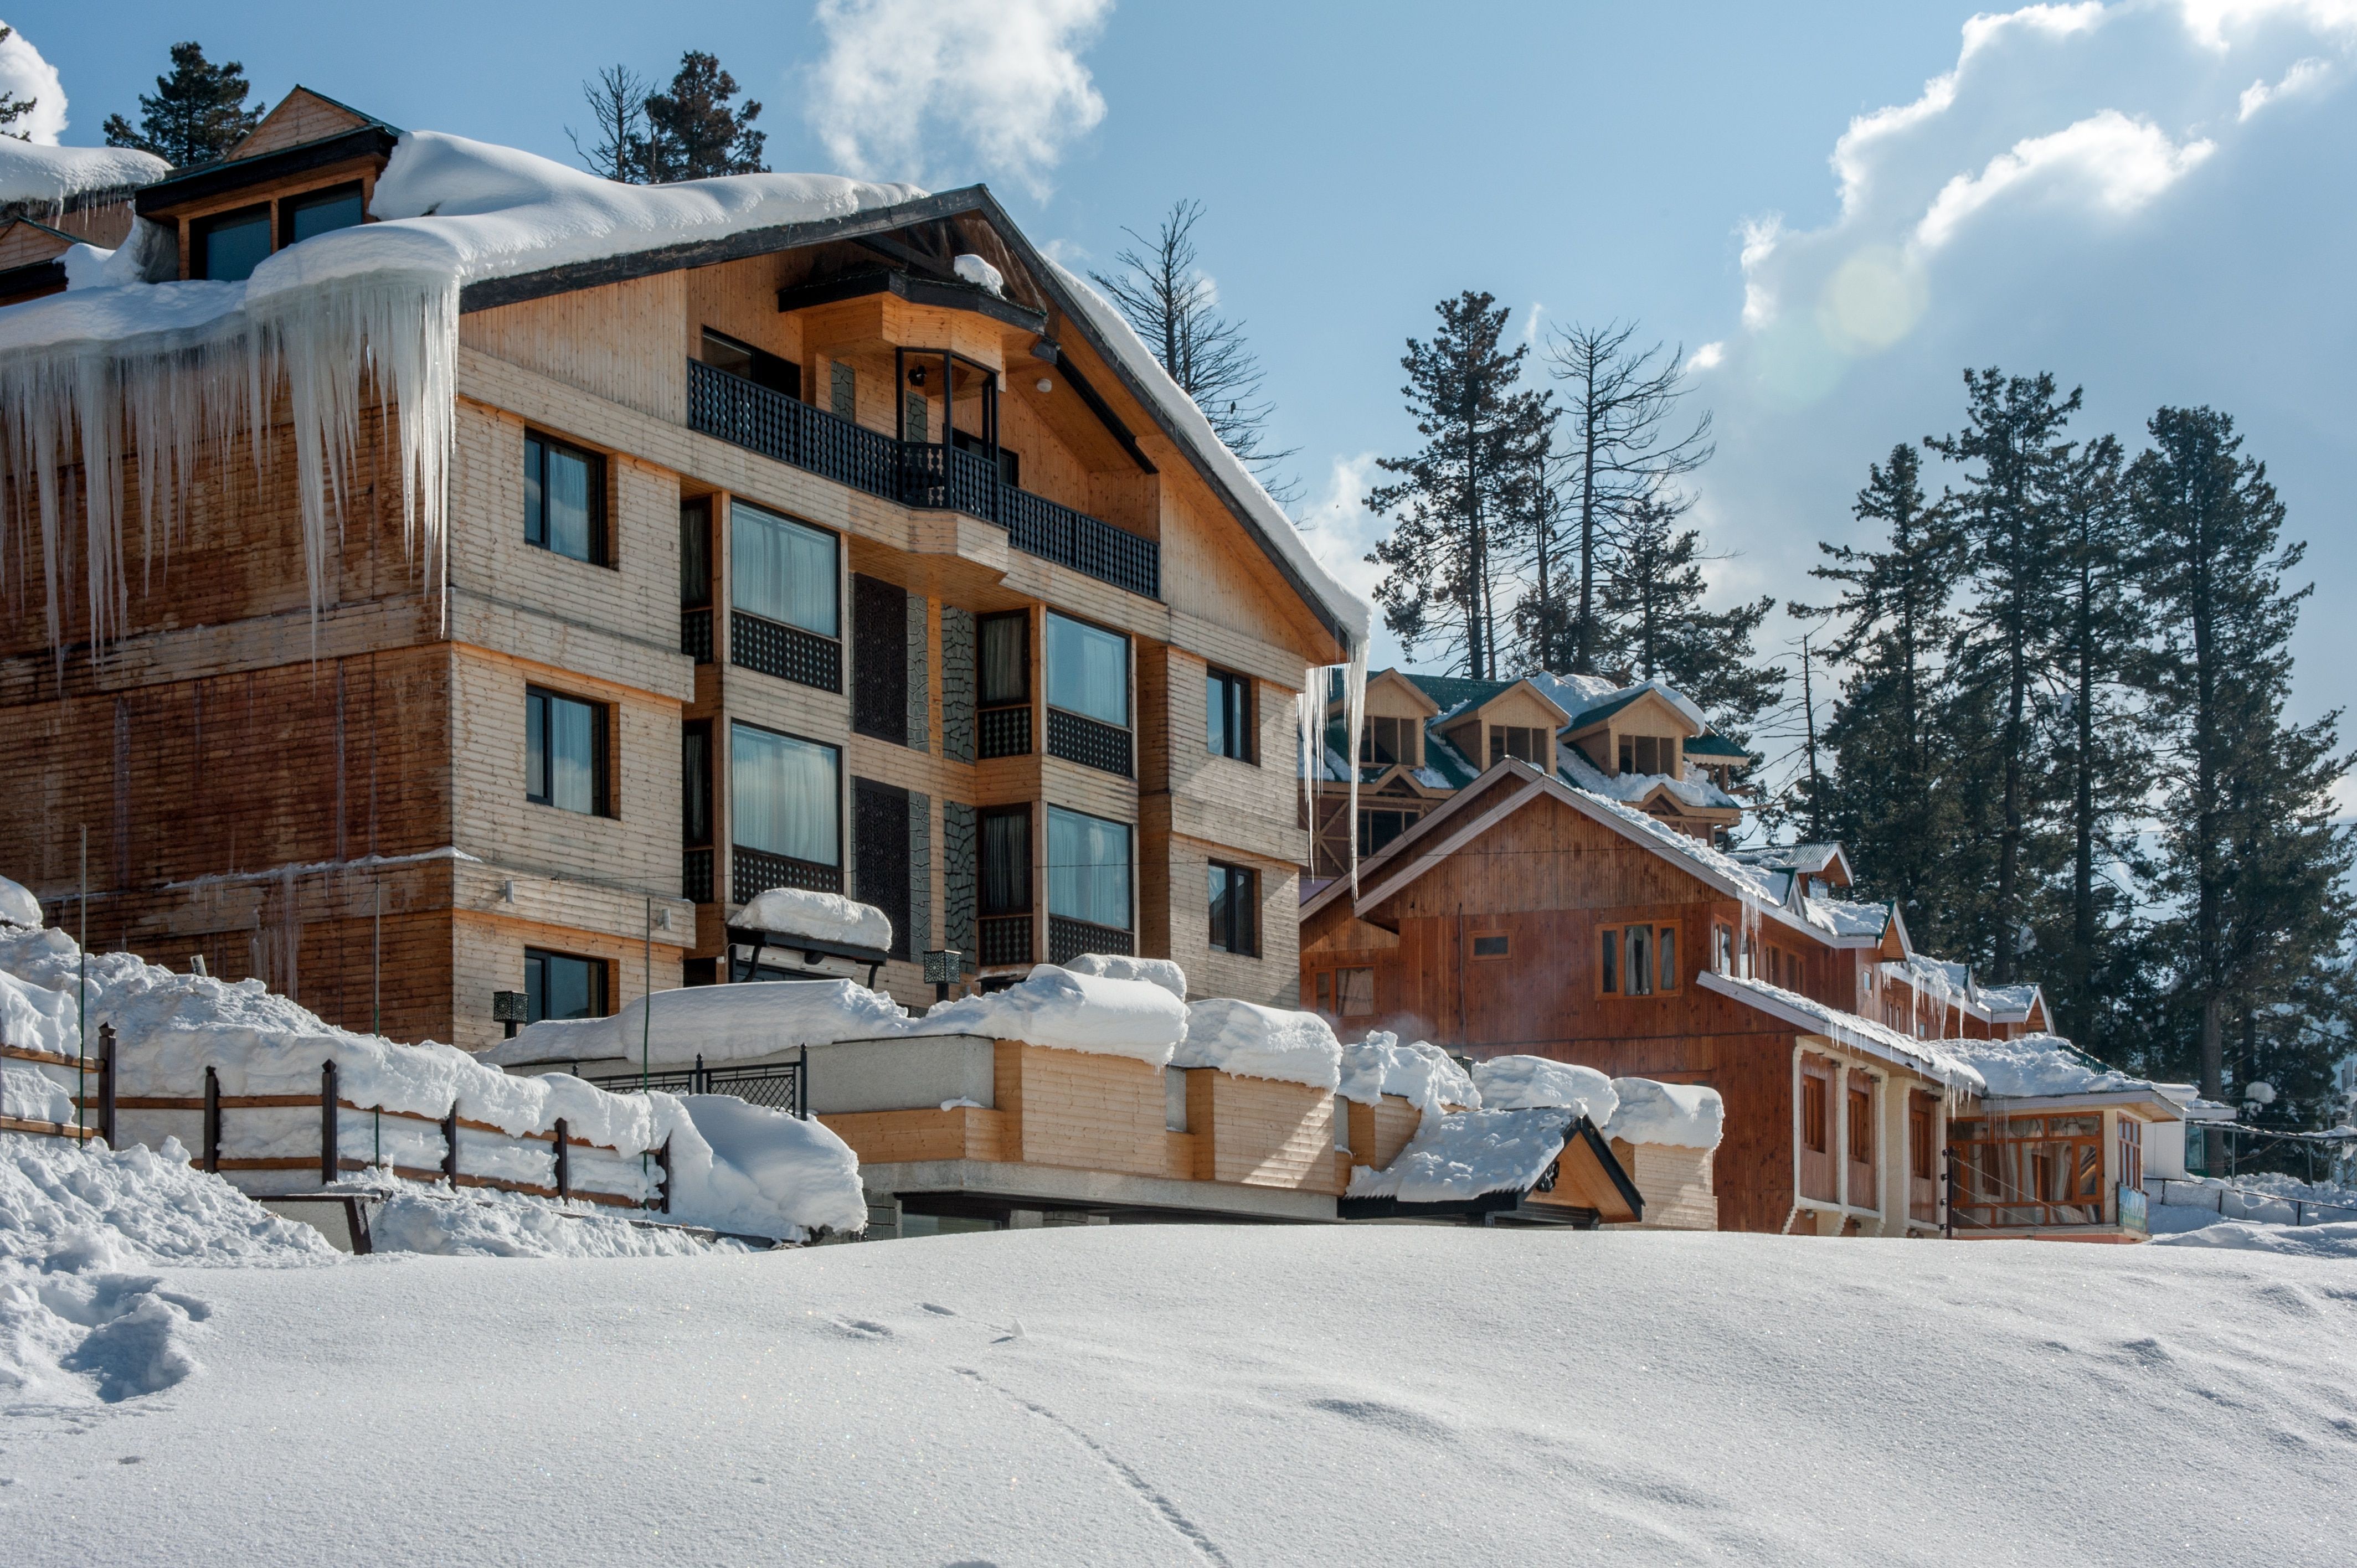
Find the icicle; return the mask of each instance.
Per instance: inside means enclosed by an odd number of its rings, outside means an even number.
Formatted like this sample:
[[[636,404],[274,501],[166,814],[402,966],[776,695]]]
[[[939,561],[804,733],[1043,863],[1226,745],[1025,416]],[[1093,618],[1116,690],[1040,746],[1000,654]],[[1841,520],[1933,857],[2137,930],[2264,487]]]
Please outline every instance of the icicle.
[[[454,438],[457,285],[451,277],[404,273],[337,278],[283,291],[194,327],[150,330],[96,345],[86,339],[0,353],[0,469],[14,500],[1,524],[16,532],[38,524],[50,647],[62,664],[71,503],[59,488],[59,467],[80,460],[86,607],[93,659],[126,621],[124,444],[135,443],[145,592],[158,546],[167,552],[186,521],[199,459],[210,456],[225,471],[240,432],[247,436],[259,481],[270,480],[274,403],[283,375],[293,426],[306,576],[314,625],[327,597],[328,520],[340,526],[357,490],[353,479],[361,416],[373,403],[399,427],[404,542],[430,592],[447,576],[447,483]]]
[[[1311,666],[1305,670],[1303,686],[1297,698],[1302,788],[1306,803],[1305,817],[1309,830],[1309,866],[1314,874],[1317,864],[1317,848],[1321,829],[1319,792],[1324,775],[1324,687],[1327,678],[1324,667]]]
[[[1345,746],[1349,767],[1349,822],[1352,828],[1349,836],[1351,886],[1354,899],[1359,891],[1358,836],[1356,830],[1361,768],[1358,765],[1363,725],[1368,668],[1368,641],[1361,637],[1351,649],[1346,677],[1345,706],[1346,714]]]

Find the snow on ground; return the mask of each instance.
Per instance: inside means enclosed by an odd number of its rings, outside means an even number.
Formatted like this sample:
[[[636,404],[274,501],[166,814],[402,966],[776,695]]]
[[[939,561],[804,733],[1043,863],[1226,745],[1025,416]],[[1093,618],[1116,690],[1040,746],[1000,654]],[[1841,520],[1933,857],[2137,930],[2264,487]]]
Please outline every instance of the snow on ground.
[[[1878,1563],[2346,1563],[2346,1486],[2357,1441],[2357,1281],[2344,1262],[2196,1249],[1377,1227],[1267,1229],[1210,1227],[1056,1229],[745,1255],[612,1260],[377,1257],[302,1271],[165,1271],[167,1289],[199,1285],[211,1304],[202,1372],[164,1393],[102,1408],[18,1400],[0,1408],[0,1519],[15,1564],[184,1561],[264,1568],[362,1555],[372,1563],[1074,1564]]]
[[[405,1186],[395,1189],[371,1215],[369,1227],[371,1244],[379,1253],[404,1252],[498,1258],[599,1258],[682,1256],[707,1251],[707,1243],[676,1227],[639,1225],[586,1204],[562,1205],[492,1190],[453,1197],[447,1189],[421,1189]],[[733,1248],[740,1244],[723,1240],[719,1245]]]

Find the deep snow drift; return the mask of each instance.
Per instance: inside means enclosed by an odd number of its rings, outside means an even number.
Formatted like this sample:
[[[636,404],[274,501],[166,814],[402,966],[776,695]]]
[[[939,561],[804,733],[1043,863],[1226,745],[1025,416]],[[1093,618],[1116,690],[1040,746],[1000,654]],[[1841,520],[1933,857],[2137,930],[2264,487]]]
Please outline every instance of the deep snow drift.
[[[2346,1563],[2357,1306],[2347,1263],[2202,1250],[1434,1228],[1111,1227],[970,1235],[756,1255],[595,1261],[393,1257],[291,1271],[164,1271],[166,1289],[203,1288],[203,1371],[160,1397],[61,1412],[16,1401],[0,1414],[0,1503],[13,1563],[214,1561],[266,1568],[361,1555],[371,1563],[1018,1564],[1961,1563]]]

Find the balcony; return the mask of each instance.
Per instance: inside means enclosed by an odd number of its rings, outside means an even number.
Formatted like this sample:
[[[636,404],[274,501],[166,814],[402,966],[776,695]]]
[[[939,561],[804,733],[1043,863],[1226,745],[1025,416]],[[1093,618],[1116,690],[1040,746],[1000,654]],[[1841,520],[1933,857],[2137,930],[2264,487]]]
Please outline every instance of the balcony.
[[[1082,953],[1134,955],[1134,937],[1129,931],[1050,914],[1049,962],[1060,965]]]
[[[1028,755],[1031,751],[1031,708],[1026,705],[985,709],[978,714],[978,737],[979,756],[985,759]]]
[[[1132,738],[1129,731],[1058,708],[1048,709],[1048,752],[1052,756],[1125,778],[1132,777]]]
[[[737,844],[731,847],[731,900],[741,907],[762,893],[777,886],[841,894],[845,890],[841,867],[823,865]]]
[[[693,903],[702,904],[713,901],[714,851],[709,847],[687,848],[683,853],[682,897]]]
[[[1033,920],[1028,915],[982,918],[979,923],[979,963],[985,966],[1001,966],[1033,962]]]
[[[731,662],[743,668],[829,692],[842,691],[840,642],[737,609],[729,616]]]
[[[688,424],[692,429],[909,507],[959,510],[1005,527],[1014,547],[1147,598],[1159,598],[1158,543],[1003,482],[989,457],[951,446],[895,439],[694,359],[688,361]]]
[[[713,662],[713,611],[708,607],[684,609],[681,613],[681,652],[691,656],[697,664]]]

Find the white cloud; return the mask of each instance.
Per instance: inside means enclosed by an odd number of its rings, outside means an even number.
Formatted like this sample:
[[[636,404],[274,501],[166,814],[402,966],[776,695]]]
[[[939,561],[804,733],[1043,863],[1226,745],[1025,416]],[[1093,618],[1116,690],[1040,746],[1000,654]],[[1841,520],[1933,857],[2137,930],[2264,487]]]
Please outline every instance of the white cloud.
[[[2023,140],[1992,159],[1978,175],[1957,174],[1943,188],[1915,229],[1914,242],[1928,250],[1944,245],[1965,220],[2009,193],[2018,197],[2040,185],[2056,199],[2093,203],[2115,214],[2133,213],[2209,157],[2216,145],[2208,139],[2189,140],[2179,146],[2154,124],[2108,109],[2052,134]]]
[[[923,182],[936,166],[957,174],[1003,173],[1044,198],[1049,176],[1071,143],[1101,123],[1106,107],[1081,58],[1112,7],[1109,0],[820,0],[815,19],[827,39],[827,52],[809,71],[808,122],[832,155],[849,173]]]
[[[1714,341],[1699,346],[1686,360],[1684,370],[1689,374],[1710,371],[1717,367],[1725,358],[1725,345],[1723,341]]]
[[[1374,586],[1383,575],[1383,569],[1363,559],[1392,527],[1389,520],[1365,507],[1367,492],[1379,479],[1376,452],[1333,458],[1323,492],[1295,510],[1304,541],[1319,562],[1347,586],[1372,600]],[[1400,656],[1390,636],[1378,618],[1375,633],[1377,664]]]
[[[0,45],[0,92],[35,101],[32,112],[16,121],[11,131],[39,144],[55,145],[67,124],[67,100],[57,70],[43,58],[35,46],[17,30]]]
[[[2279,81],[2270,84],[2263,79],[2255,82],[2241,94],[2237,121],[2246,121],[2269,103],[2285,98],[2301,95],[2322,87],[2330,74],[2331,63],[2319,58],[2311,57],[2297,61]]]

